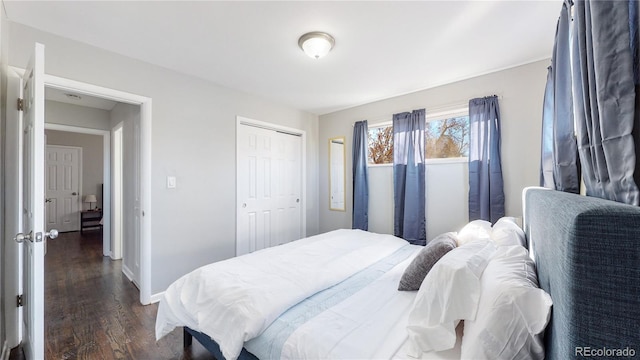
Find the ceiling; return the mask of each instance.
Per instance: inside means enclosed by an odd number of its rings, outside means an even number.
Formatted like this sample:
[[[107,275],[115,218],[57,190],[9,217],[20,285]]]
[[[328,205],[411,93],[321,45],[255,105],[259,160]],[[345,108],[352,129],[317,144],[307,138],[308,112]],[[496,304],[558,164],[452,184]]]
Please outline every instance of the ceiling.
[[[246,1],[43,1],[5,1],[6,16],[12,21],[194,76],[231,88],[316,114],[324,114],[366,103],[448,83],[550,57],[556,25],[562,1],[355,1],[298,2]],[[309,31],[326,31],[336,39],[335,47],[327,57],[318,60],[307,57],[297,46],[298,37]]]

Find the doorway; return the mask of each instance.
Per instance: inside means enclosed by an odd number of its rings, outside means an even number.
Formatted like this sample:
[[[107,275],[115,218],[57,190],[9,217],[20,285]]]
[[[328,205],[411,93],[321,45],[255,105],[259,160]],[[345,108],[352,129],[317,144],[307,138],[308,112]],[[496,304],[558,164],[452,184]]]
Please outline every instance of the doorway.
[[[140,184],[139,209],[140,214],[138,227],[140,235],[139,247],[140,251],[138,261],[140,266],[139,295],[140,304],[146,305],[152,302],[151,287],[150,257],[151,253],[150,239],[151,223],[150,201],[151,157],[151,109],[152,103],[150,98],[45,74],[43,83],[47,87],[79,94],[84,94],[133,105],[138,108],[140,136],[139,146],[140,150],[139,163]],[[11,347],[16,346],[22,338],[22,312],[8,301],[5,306],[7,317],[7,328],[7,338]],[[21,223],[19,211],[12,210],[22,208],[17,196],[5,199],[11,212],[7,212],[7,226],[6,231],[13,236]],[[16,103],[18,91],[22,86],[20,79],[25,70],[10,66],[8,80],[8,103]],[[9,119],[18,118],[18,112],[16,107],[15,114],[9,110],[7,123],[12,125],[6,129],[9,141],[6,148],[15,149],[21,149],[22,145],[18,143],[21,132],[18,125],[19,121],[9,121]],[[15,246],[8,248],[6,258],[15,260],[16,264],[8,264],[9,268],[17,272],[16,278],[22,278],[22,266],[20,262],[22,250],[17,244],[10,244]],[[82,130],[102,136],[106,157],[110,156],[110,130],[99,130],[83,128]],[[20,194],[22,190],[20,178],[17,174],[14,179],[12,175],[7,182],[7,189],[14,189],[10,194]],[[104,227],[106,233],[111,230],[111,213],[110,202],[104,202]],[[22,282],[8,282],[5,287],[6,294],[22,294]],[[111,198],[111,180],[108,176],[104,178],[104,198]],[[65,131],[71,130],[72,125],[59,125],[49,124],[47,128]],[[20,169],[20,163],[9,162],[11,168]],[[110,250],[111,242],[105,242],[103,250]],[[110,168],[110,161],[104,161],[105,167]]]
[[[91,167],[85,167],[84,175],[80,174],[80,183],[76,199],[78,209],[84,210],[91,206],[96,207],[101,207],[104,215],[110,207],[109,194],[111,168],[110,163],[110,131],[79,126],[50,123],[51,119],[45,119],[45,131],[50,134],[47,138],[48,143],[53,138],[57,145],[68,145],[72,144],[86,149],[90,149],[89,153],[98,152],[90,157]],[[103,247],[103,256],[111,256],[111,227],[106,225],[106,221],[102,231]],[[92,204],[84,203],[87,195],[94,195],[98,201]],[[74,214],[78,223],[80,218],[79,211]],[[99,144],[87,144],[97,140]],[[90,177],[89,182],[83,179],[88,176]],[[55,104],[48,100],[47,105]],[[59,113],[64,116],[64,110]],[[76,229],[80,230],[80,224]]]
[[[139,234],[137,245],[139,249],[136,261],[139,268],[139,277],[140,303],[144,305],[152,303],[151,288],[151,211],[151,116],[152,102],[151,98],[63,78],[45,74],[45,86],[50,88],[81,95],[87,95],[96,98],[105,99],[131,105],[138,109],[139,120],[138,125],[139,133],[137,171],[138,169],[138,185],[139,193],[137,197],[136,220],[136,230]],[[110,231],[112,224],[112,216],[111,201],[106,201],[103,206],[104,218],[104,231]],[[112,192],[111,177],[104,176],[104,197],[112,200]],[[103,145],[110,150],[105,152],[105,156],[111,156],[111,132],[104,136]],[[111,174],[110,157],[109,161],[105,161],[105,173]],[[112,245],[105,242],[104,247],[112,251]]]
[[[86,223],[81,220],[81,232],[102,230],[103,256],[109,256],[113,260],[123,260],[122,271],[136,286],[140,287],[139,217],[135,214],[139,206],[139,136],[140,110],[138,105],[96,99],[90,96],[47,89],[46,116],[47,142],[51,144],[80,146],[83,151],[83,171],[80,177],[83,184],[75,200],[79,202],[82,209],[80,219],[89,219]],[[64,101],[64,95],[74,95],[71,101]],[[59,124],[63,122],[77,124],[82,126]],[[103,129],[88,129],[91,125]],[[80,212],[74,212],[76,219]],[[112,218],[110,223],[105,219]],[[76,192],[68,192],[70,196]],[[56,100],[62,98],[62,103]],[[100,132],[102,136],[96,136]]]

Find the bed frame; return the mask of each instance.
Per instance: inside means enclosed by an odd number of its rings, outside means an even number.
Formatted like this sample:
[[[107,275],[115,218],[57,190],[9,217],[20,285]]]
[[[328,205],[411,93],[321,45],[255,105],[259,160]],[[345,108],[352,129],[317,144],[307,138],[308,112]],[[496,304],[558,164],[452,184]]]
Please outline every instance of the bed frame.
[[[523,225],[532,255],[536,263],[540,286],[549,293],[553,301],[551,318],[545,333],[545,343],[546,359],[601,358],[633,358],[640,355],[640,208],[597,198],[537,188],[529,188],[524,191],[524,218]]]
[[[546,359],[554,360],[590,358],[640,357],[640,208],[600,199],[539,188],[528,188],[523,191],[524,212],[523,225],[531,255],[536,262],[539,284],[552,297],[553,305],[550,321],[545,333],[545,343]],[[224,359],[218,346],[209,336],[185,327],[184,332],[184,347],[191,346],[193,336],[218,359]],[[239,359],[257,360],[254,355],[243,349]]]
[[[217,359],[221,360],[225,359],[222,353],[218,344],[212,339],[207,335],[201,332],[196,331],[187,327],[183,327],[183,343],[184,349],[192,345],[193,338],[195,338]],[[243,348],[237,360],[258,360],[258,358]]]

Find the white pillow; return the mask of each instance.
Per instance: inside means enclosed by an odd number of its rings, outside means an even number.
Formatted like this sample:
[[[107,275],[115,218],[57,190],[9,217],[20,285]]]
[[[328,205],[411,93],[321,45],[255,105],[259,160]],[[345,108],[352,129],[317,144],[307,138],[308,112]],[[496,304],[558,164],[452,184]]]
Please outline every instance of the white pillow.
[[[495,243],[500,246],[520,245],[526,248],[526,240],[524,232],[513,217],[501,217],[493,226],[490,236]]]
[[[491,233],[491,223],[487,221],[483,220],[475,220],[470,222],[461,229],[458,233],[458,246],[461,246],[475,240],[486,240],[490,239]]]
[[[490,240],[472,242],[466,245],[451,250],[438,261],[424,279],[416,296],[413,307],[409,315],[407,329],[409,340],[407,352],[410,356],[420,357],[422,352],[447,350],[454,347],[456,340],[455,328],[462,319],[475,319],[480,295],[480,277],[496,248]]]
[[[534,263],[528,256],[527,250],[520,245],[499,247],[483,273],[481,279],[481,295],[476,320],[466,320],[464,324],[464,333],[461,350],[461,359],[544,359],[544,352],[542,334],[549,320],[552,301],[549,295],[543,290],[538,288],[537,278]]]

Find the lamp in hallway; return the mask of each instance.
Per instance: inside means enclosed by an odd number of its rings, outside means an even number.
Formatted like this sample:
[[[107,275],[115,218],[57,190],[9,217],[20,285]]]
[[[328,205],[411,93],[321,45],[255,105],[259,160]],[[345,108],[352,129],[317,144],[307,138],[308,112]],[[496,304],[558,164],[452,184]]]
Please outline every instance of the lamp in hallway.
[[[96,203],[97,201],[96,196],[92,194],[90,195],[86,195],[84,199],[85,204],[86,203],[90,203],[89,208],[89,210],[93,210],[94,208],[93,203]]]

